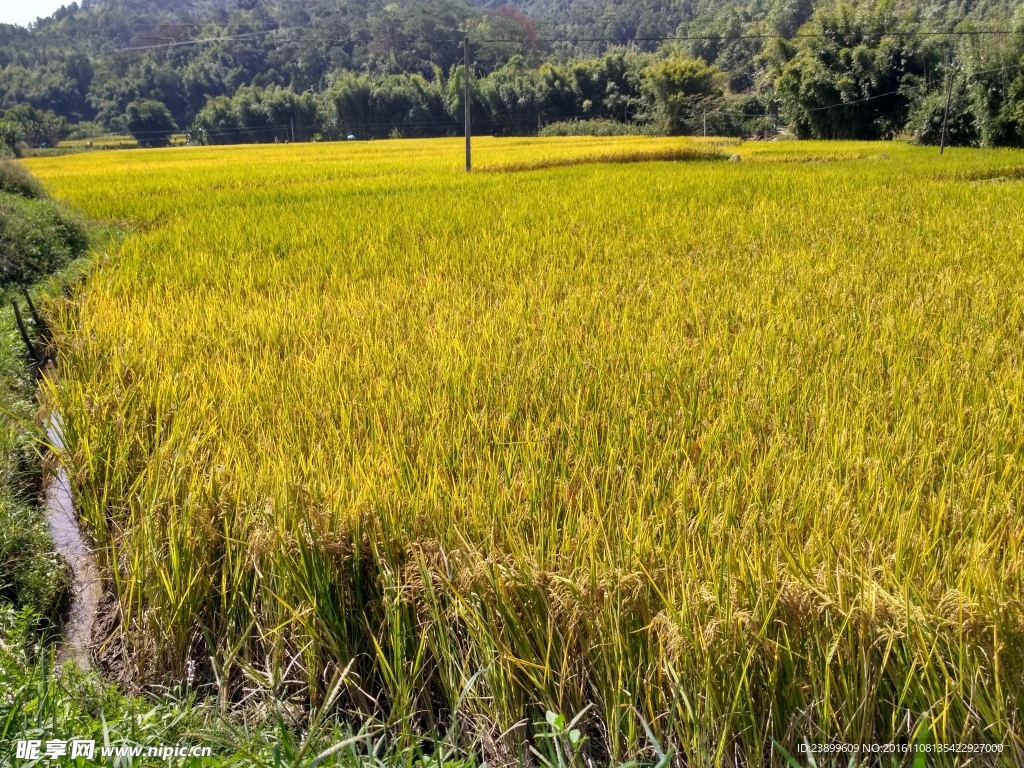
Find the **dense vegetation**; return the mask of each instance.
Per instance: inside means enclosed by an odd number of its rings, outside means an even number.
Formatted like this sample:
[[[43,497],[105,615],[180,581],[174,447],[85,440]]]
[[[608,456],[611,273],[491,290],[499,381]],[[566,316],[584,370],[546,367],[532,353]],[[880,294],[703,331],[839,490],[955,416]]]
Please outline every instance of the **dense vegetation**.
[[[462,36],[473,41],[473,112],[481,132],[503,135],[536,134],[546,123],[590,119],[628,123],[644,131],[743,135],[786,125],[801,136],[820,138],[883,138],[907,132],[925,143],[937,142],[946,78],[955,78],[950,139],[961,144],[1024,144],[1024,38],[1015,0],[965,4],[916,0],[781,0],[582,2],[532,0],[499,6],[451,0],[386,3],[381,0],[241,0],[91,0],[63,9],[29,30],[0,26],[0,136],[8,145],[53,146],[61,137],[132,131],[144,145],[164,144],[173,130],[187,131],[195,142],[307,141],[316,138],[455,135],[462,117]]]
[[[53,554],[45,524],[36,504],[40,490],[41,472],[31,421],[34,416],[35,382],[27,364],[27,352],[15,322],[11,300],[22,301],[20,294],[83,256],[88,246],[88,233],[79,218],[48,199],[41,185],[19,165],[0,159],[0,338],[0,625],[4,609],[28,611],[44,621],[55,619],[66,584],[64,569]],[[22,302],[27,328],[32,329],[32,319]]]
[[[809,741],[997,743],[1007,764],[1024,757],[1016,716],[1024,707],[1024,551],[1021,547],[1021,331],[1024,315],[1019,155],[1012,151],[938,153],[901,144],[751,143],[729,146],[690,139],[616,137],[601,139],[480,139],[475,175],[461,173],[458,139],[86,154],[29,161],[51,189],[96,217],[134,227],[115,258],[100,261],[79,294],[55,308],[63,374],[52,396],[63,416],[76,501],[110,571],[121,609],[101,661],[127,685],[191,681],[228,704],[252,695],[260,678],[301,709],[319,703],[347,667],[336,709],[385,723],[409,745],[453,728],[490,763],[513,763],[531,746],[542,750],[545,711],[583,715],[577,726],[593,764],[652,754],[652,737],[687,765],[759,764]],[[674,157],[686,162],[567,165],[603,156],[620,161]]]

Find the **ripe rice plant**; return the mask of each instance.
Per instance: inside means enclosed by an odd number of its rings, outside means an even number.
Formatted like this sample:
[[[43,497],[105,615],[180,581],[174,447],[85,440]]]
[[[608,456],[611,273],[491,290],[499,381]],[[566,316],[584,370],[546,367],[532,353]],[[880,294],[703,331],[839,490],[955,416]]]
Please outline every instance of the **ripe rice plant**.
[[[121,675],[134,683],[183,678],[195,664],[226,700],[239,695],[248,668],[267,670],[315,706],[337,671],[352,663],[344,706],[381,717],[408,736],[455,727],[492,762],[516,762],[546,711],[575,715],[593,760],[651,756],[649,733],[682,764],[778,765],[803,742],[998,743],[1003,761],[1024,760],[1023,472],[1024,232],[1020,152],[921,149],[903,145],[783,143],[723,147],[742,162],[592,163],[519,172],[462,174],[458,139],[122,152],[31,160],[29,165],[55,196],[131,230],[116,252],[102,255],[76,295],[51,307],[59,333],[60,379],[48,395],[62,415],[76,500],[109,568],[120,617],[106,650],[130,660]],[[714,143],[623,136],[615,139],[475,140],[478,168],[528,168],[604,153],[709,152]]]

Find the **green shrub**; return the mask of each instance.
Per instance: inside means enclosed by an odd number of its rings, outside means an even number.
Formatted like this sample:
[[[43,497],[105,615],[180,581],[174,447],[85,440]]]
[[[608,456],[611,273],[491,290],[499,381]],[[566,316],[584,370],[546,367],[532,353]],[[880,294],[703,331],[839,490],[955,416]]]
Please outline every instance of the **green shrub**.
[[[28,198],[37,199],[46,198],[46,193],[41,184],[25,169],[20,165],[12,160],[0,158],[0,191]]]
[[[10,304],[5,300],[0,307],[0,606],[7,604],[45,618],[54,618],[68,584],[68,572],[54,551],[39,502],[42,474],[32,421],[36,408],[36,383],[27,367],[24,344],[17,329]],[[0,161],[0,290],[37,283],[85,253],[90,243],[84,223],[54,202],[43,198],[42,186],[18,164]]]
[[[83,121],[70,126],[66,140],[73,141],[87,140],[97,138],[109,134],[109,130],[99,122]]]
[[[542,128],[539,135],[544,137],[567,136],[596,136],[600,137],[626,135],[643,135],[651,133],[650,129],[645,126],[606,119],[591,119],[589,120],[573,120],[550,123]]]
[[[949,115],[946,128],[946,143],[950,146],[977,146],[980,140],[979,122],[972,110],[969,94],[965,84],[959,83],[953,90],[951,95]],[[937,91],[923,98],[908,122],[908,127],[912,130],[915,141],[920,144],[931,145],[939,145],[941,140],[943,120],[945,112],[945,93]]]
[[[15,285],[28,285],[65,266],[73,260],[84,254],[89,245],[87,228],[81,220],[50,201],[44,200],[31,200],[9,194],[0,193],[0,290]]]

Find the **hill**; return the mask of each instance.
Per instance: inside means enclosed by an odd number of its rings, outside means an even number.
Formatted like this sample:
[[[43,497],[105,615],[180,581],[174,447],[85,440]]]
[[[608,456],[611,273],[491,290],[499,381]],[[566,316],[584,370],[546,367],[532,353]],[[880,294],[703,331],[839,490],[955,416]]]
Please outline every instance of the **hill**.
[[[28,29],[0,25],[0,110],[20,110],[5,118],[29,145],[50,145],[77,125],[79,138],[111,130],[164,140],[173,130],[187,130],[199,140],[294,140],[345,135],[445,135],[459,131],[462,37],[472,40],[475,118],[488,133],[533,133],[547,122],[600,117],[627,122],[658,132],[697,132],[711,115],[709,130],[742,135],[783,123],[808,136],[871,138],[909,132],[928,139],[945,77],[956,72],[954,123],[963,127],[953,138],[969,143],[1018,143],[1016,81],[1022,59],[1018,3],[1007,0],[920,2],[913,0],[849,3],[832,0],[524,0],[512,3],[421,0],[399,3],[382,0],[91,0],[66,7]],[[702,59],[718,78],[695,90],[678,67],[659,81],[651,68],[668,59]],[[835,107],[872,102],[869,109],[835,111]]]

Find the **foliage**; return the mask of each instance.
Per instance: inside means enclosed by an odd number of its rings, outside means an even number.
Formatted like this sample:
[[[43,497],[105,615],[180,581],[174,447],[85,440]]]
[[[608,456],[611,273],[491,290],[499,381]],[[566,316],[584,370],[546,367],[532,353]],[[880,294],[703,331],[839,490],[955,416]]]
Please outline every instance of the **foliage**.
[[[913,98],[904,87],[909,77],[924,77],[929,65],[933,73],[938,67],[938,52],[916,38],[893,35],[894,31],[911,30],[908,24],[897,16],[892,5],[864,6],[839,3],[817,9],[795,43],[779,43],[771,53],[775,64],[775,90],[782,101],[787,123],[801,137],[828,139],[868,139],[891,138],[900,132],[907,121]]]
[[[224,96],[211,100],[199,114],[190,131],[191,138],[198,143],[225,144],[305,140],[323,131],[317,104],[309,93],[298,95],[276,86],[265,89],[243,86],[233,98]]]
[[[978,144],[981,138],[967,86],[963,80],[959,80],[951,92],[950,106],[946,129],[946,142],[948,146],[973,146]],[[944,93],[936,92],[922,99],[910,121],[909,126],[916,141],[922,144],[939,145],[941,140],[944,117],[946,113]]]
[[[0,494],[0,590],[0,610],[9,605],[20,607],[27,606],[52,623],[58,618],[57,613],[69,581],[65,568],[52,549],[52,543],[40,512],[32,506],[32,499],[14,497],[8,489]],[[16,471],[22,472],[36,457],[24,434],[24,427],[6,420],[2,449],[4,462],[20,461]],[[5,329],[5,335],[11,335],[11,329]],[[22,450],[12,453],[14,447]]]
[[[372,715],[412,743],[453,721],[489,764],[509,764],[543,743],[545,712],[576,713],[587,765],[649,754],[647,731],[681,765],[749,764],[809,742],[998,742],[1008,763],[1024,758],[1016,717],[1024,707],[1022,498],[1019,336],[1024,313],[1018,153],[855,143],[733,143],[644,137],[513,139],[477,138],[477,170],[706,147],[740,155],[743,162],[604,164],[464,174],[460,139],[141,152],[110,162],[94,153],[29,162],[54,192],[102,220],[131,222],[135,230],[73,298],[54,307],[63,371],[52,397],[63,415],[74,493],[119,595],[121,622],[106,645],[128,654],[131,682],[179,685],[193,668],[229,704],[256,693],[247,668],[288,670],[274,690],[321,702],[339,668],[354,660],[338,706]]]
[[[0,118],[0,124],[10,127],[0,129],[6,143],[23,142],[33,148],[57,146],[69,130],[67,121],[64,117],[47,110],[41,110],[29,105],[24,104],[6,109]]]
[[[348,74],[335,78],[323,96],[325,117],[321,124],[322,134],[333,139],[353,135],[360,139],[385,137],[396,131],[406,137],[428,136],[454,132],[459,123],[446,111],[444,81],[439,72],[432,81],[416,74],[396,74],[378,78]]]
[[[474,119],[483,133],[531,136],[547,123],[599,118],[689,134],[703,132],[707,110],[709,132],[737,135],[774,131],[781,123],[803,137],[880,138],[918,130],[909,124],[924,114],[924,102],[935,98],[949,64],[971,74],[968,91],[980,144],[1020,144],[1022,89],[1011,85],[1023,52],[1019,35],[986,34],[987,30],[1017,28],[1011,0],[989,0],[968,4],[898,0],[880,4],[859,0],[748,0],[671,2],[595,0],[592,4],[529,0],[499,7],[461,0],[347,1],[250,0],[227,6],[213,0],[120,0],[68,7],[29,30],[8,29],[0,38],[0,110],[26,104],[74,124],[96,121],[104,132],[125,133],[130,103],[160,101],[179,127],[193,126],[194,141],[213,143],[296,141],[338,137],[449,136],[461,130],[462,36],[472,40]],[[720,73],[710,94],[686,95],[671,83],[671,59],[700,59]],[[784,110],[768,119],[732,119],[722,108],[718,92],[770,104],[781,97]],[[61,131],[33,142],[55,144]],[[979,35],[942,36],[951,30]]]
[[[43,277],[60,269],[84,254],[89,244],[88,231],[79,218],[50,201],[30,199],[0,191],[0,288],[31,285]]]
[[[431,78],[405,73],[375,77],[364,74],[343,73],[333,78],[323,94],[296,94],[274,85],[267,88],[243,87],[232,97],[223,96],[210,100],[199,113],[189,132],[195,143],[220,144],[302,140],[317,136],[334,140],[353,135],[361,139],[399,135],[407,138],[457,134],[463,132],[464,69],[456,66],[448,76],[436,69]],[[490,74],[471,80],[472,112],[477,131],[500,135],[532,133],[545,123],[576,115],[603,122],[605,130],[627,135],[646,132],[658,111],[671,111],[661,104],[662,93],[646,88],[645,69],[652,58],[633,51],[617,49],[599,58],[574,60],[562,65],[548,63],[533,69],[518,55]],[[730,122],[722,125],[732,133],[739,129]],[[680,122],[677,128],[681,132],[694,126]],[[677,100],[685,97],[672,91]],[[671,87],[662,90],[668,96]]]
[[[11,616],[16,612],[33,617],[33,627],[42,619],[47,625],[55,621],[69,582],[65,566],[54,552],[42,511],[38,506],[42,477],[38,448],[39,430],[34,426],[36,382],[29,370],[25,346],[17,327],[9,299],[22,302],[17,290],[49,277],[85,252],[89,235],[78,217],[70,215],[46,199],[42,186],[18,164],[0,159],[0,295],[5,306],[0,311],[0,657],[8,648],[4,646]],[[28,331],[33,331],[32,320],[24,313]]]
[[[156,768],[170,764],[184,768],[312,768],[316,766],[345,766],[349,768],[383,768],[395,765],[430,768],[430,757],[442,758],[450,768],[471,768],[472,762],[458,753],[455,743],[438,739],[431,757],[402,742],[370,719],[349,716],[328,704],[295,719],[296,703],[267,697],[223,713],[188,684],[156,694],[132,696],[105,682],[95,673],[85,674],[70,664],[58,669],[52,643],[40,643],[35,616],[28,609],[19,610],[0,604],[0,763],[15,764],[14,749],[17,740],[85,739],[95,741],[96,759],[113,765],[115,758],[100,758],[100,748],[142,748],[141,756],[116,758],[116,765],[137,768]],[[169,759],[146,757],[147,748],[165,745],[206,746],[211,748],[211,757]]]
[[[41,184],[21,165],[8,159],[0,158],[0,193],[3,193],[36,199],[47,197]]]
[[[24,144],[24,133],[20,124],[13,122],[0,120],[0,158],[7,157],[13,157],[17,158],[23,156],[24,149],[28,146]]]
[[[556,122],[544,126],[538,135],[546,137],[567,136],[604,136],[637,135],[644,133],[642,128],[633,124],[606,119],[591,119]]]
[[[847,0],[691,0],[680,2],[596,0],[586,3],[527,0],[504,6],[460,0],[348,0],[340,6],[332,0],[251,0],[235,5],[206,0],[115,0],[67,7],[30,30],[9,29],[0,36],[0,110],[25,104],[73,124],[97,122],[104,133],[125,133],[131,103],[157,101],[200,143],[299,141],[355,135],[359,138],[449,136],[462,130],[462,36],[470,37],[473,63],[473,117],[482,132],[495,135],[534,135],[550,122],[604,119],[670,132],[696,134],[707,131],[729,135],[769,134],[784,124],[801,137],[869,139],[916,132],[950,65],[965,74],[978,143],[988,146],[1024,143],[1019,115],[1024,89],[1015,85],[1024,48],[1020,35],[988,34],[1019,27],[1012,0],[984,0],[974,3]],[[709,94],[685,94],[671,83],[673,60],[700,60],[719,73]],[[723,99],[750,98],[766,106],[782,99],[782,113],[737,119],[723,108]],[[59,132],[39,141],[53,146]]]
[[[698,124],[702,121],[704,112],[715,109],[717,100],[723,94],[721,73],[701,60],[677,55],[670,55],[651,64],[646,71],[648,87],[653,91],[658,108],[658,116],[667,134],[693,134],[698,132]]]
[[[96,122],[82,121],[71,127],[64,141],[86,141],[104,136],[107,132],[102,124]]]
[[[169,145],[171,136],[178,128],[173,119],[170,112],[163,103],[153,100],[141,100],[129,104],[126,109],[126,124],[128,131],[136,140],[141,147],[164,147]]]
[[[726,81],[730,90],[735,93],[749,93],[757,90],[758,61],[764,40],[759,36],[768,32],[762,20],[756,22],[753,16],[735,5],[726,4],[714,12],[697,19],[682,29],[691,40],[685,42],[689,55],[709,63],[726,73]],[[783,4],[779,3],[775,6],[781,8]],[[793,33],[783,32],[791,37]]]
[[[31,424],[34,413],[34,381],[28,369],[24,345],[17,331],[12,311],[9,306],[0,311],[0,454],[0,625],[8,605],[53,621],[68,582],[64,566],[55,556],[42,514],[35,504],[41,484],[39,460],[34,441],[37,436]],[[10,214],[0,209],[0,218]]]

